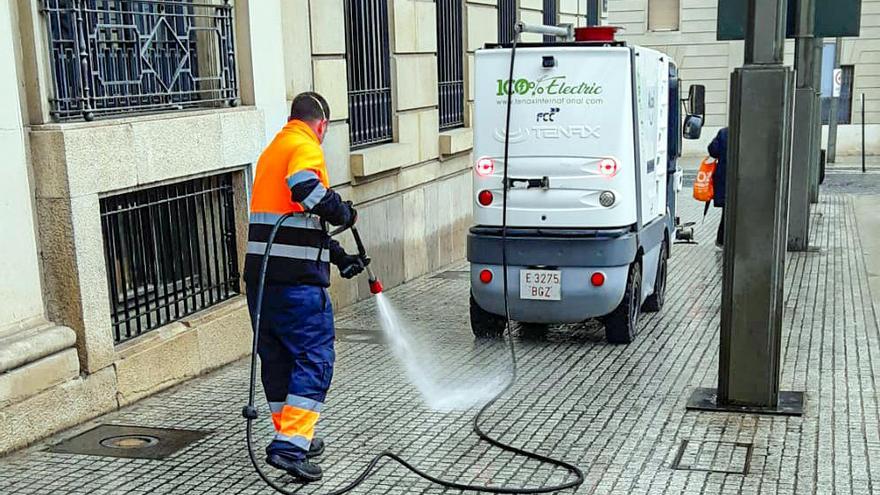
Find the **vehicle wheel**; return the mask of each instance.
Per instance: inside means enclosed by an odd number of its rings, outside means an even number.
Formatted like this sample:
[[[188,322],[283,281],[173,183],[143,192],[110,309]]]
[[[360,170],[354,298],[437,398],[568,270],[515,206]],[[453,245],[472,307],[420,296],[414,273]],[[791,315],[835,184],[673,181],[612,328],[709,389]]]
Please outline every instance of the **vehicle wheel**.
[[[616,344],[629,344],[634,340],[640,312],[641,276],[641,267],[639,261],[634,261],[630,267],[624,296],[619,306],[610,314],[603,319],[605,325],[606,337],[609,343]]]
[[[472,332],[478,338],[498,338],[502,336],[506,327],[506,320],[505,318],[486,311],[478,305],[472,294],[470,300],[470,316]]]
[[[665,292],[667,280],[668,250],[666,242],[664,241],[661,248],[660,257],[657,273],[654,285],[654,292],[646,300],[643,307],[644,311],[649,312],[659,312],[663,307],[665,300]]]

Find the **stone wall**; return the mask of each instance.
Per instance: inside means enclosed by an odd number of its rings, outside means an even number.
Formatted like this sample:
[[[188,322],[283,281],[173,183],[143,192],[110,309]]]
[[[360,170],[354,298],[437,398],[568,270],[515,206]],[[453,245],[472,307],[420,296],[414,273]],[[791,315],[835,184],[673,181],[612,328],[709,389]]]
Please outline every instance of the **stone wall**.
[[[47,103],[52,91],[41,14],[34,1],[0,3],[0,26],[11,25],[13,30],[0,29],[0,62],[17,69],[0,77],[0,140],[13,171],[0,186],[0,225],[7,234],[0,269],[3,284],[0,301],[0,455],[242,357],[249,352],[250,326],[243,295],[115,346],[113,341],[99,199],[109,195],[221,172],[234,172],[239,253],[245,253],[248,177],[263,147],[285,122],[290,100],[301,91],[314,90],[326,95],[332,108],[330,131],[324,144],[332,185],[360,209],[360,227],[375,270],[389,289],[463,258],[474,200],[471,183],[473,51],[498,39],[496,0],[467,0],[463,32],[467,104],[464,128],[439,132],[436,20],[436,4],[430,1],[390,0],[389,22],[394,120],[394,142],[350,151],[343,0],[235,0],[236,45],[242,107],[167,113],[58,124],[51,121]],[[370,295],[365,280],[343,281],[334,273],[332,296],[338,308]],[[521,19],[540,24],[543,0],[521,0]],[[570,1],[562,0],[560,13],[571,17]],[[340,238],[349,251],[355,250],[350,234]]]
[[[15,44],[16,40],[10,27],[16,14],[10,2],[4,2],[0,7],[0,64],[6,68],[4,76],[0,77],[0,147],[3,151],[3,178],[0,182],[0,230],[3,234],[0,244],[0,281],[0,302],[0,334],[9,326],[29,325],[28,321],[43,316],[42,298],[33,210],[32,182],[27,165],[26,134],[23,124]]]
[[[619,37],[626,41],[660,50],[668,54],[679,64],[685,93],[690,84],[702,84],[706,86],[707,133],[710,140],[716,129],[727,124],[729,81],[731,72],[743,63],[743,42],[716,41],[717,0],[680,0],[680,29],[672,31],[650,31],[647,24],[649,0],[608,0],[608,17],[606,24],[625,28]],[[866,96],[866,122],[869,128],[868,153],[880,154],[880,145],[869,137],[880,134],[880,39],[880,0],[862,0],[861,36],[857,38],[843,38],[840,64],[855,66],[853,100],[852,125],[839,125],[838,154],[853,154],[861,152],[860,131],[857,125],[861,123],[858,99],[863,92]],[[705,154],[706,139],[685,143],[685,154]],[[786,64],[793,64],[794,45],[792,40],[787,40],[785,52]]]

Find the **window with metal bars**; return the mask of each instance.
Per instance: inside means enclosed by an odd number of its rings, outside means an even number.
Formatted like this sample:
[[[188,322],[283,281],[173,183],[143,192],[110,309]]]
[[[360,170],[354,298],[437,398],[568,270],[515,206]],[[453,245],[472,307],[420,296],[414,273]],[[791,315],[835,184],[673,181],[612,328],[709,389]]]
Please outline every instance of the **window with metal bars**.
[[[558,22],[558,0],[544,0],[543,21],[544,25],[555,26]],[[549,43],[556,41],[556,36],[544,35],[544,41]]]
[[[515,24],[517,20],[517,0],[498,0],[498,43],[510,43],[513,39],[515,32]]]
[[[463,65],[463,0],[436,0],[437,18],[437,31],[439,95],[439,110],[440,130],[446,130],[464,126],[464,88]]]
[[[226,300],[239,292],[239,279],[232,174],[227,173],[101,198],[100,206],[114,342],[120,343]]]
[[[384,0],[346,0],[346,47],[350,140],[352,149],[392,141],[393,137],[392,107],[388,21],[388,2]]]
[[[41,0],[41,12],[46,24],[47,44],[54,93],[50,99],[51,116],[60,121],[163,111],[171,111],[195,107],[233,106],[238,104],[238,83],[236,78],[233,7],[229,0]]]

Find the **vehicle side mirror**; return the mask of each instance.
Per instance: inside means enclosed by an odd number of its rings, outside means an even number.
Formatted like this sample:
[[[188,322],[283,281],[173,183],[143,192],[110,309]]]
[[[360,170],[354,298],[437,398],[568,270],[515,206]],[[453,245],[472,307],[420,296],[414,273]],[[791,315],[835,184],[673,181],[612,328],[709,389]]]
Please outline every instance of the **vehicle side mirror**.
[[[685,119],[683,127],[683,138],[691,140],[695,140],[700,138],[703,125],[703,117],[698,115],[688,115]]]
[[[688,98],[688,114],[695,115],[701,117],[701,118],[705,116],[705,85],[697,85],[695,84],[690,86]]]

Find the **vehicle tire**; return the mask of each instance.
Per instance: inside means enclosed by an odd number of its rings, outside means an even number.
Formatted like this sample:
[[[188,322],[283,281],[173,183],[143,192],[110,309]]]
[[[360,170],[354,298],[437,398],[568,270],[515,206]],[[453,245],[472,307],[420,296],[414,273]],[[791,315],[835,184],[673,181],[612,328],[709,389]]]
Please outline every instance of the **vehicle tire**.
[[[470,296],[470,311],[471,329],[476,338],[491,338],[496,339],[503,336],[506,326],[506,318],[486,311],[480,307],[472,295]]]
[[[663,307],[665,300],[665,292],[667,281],[668,255],[668,250],[666,241],[664,241],[661,248],[660,257],[658,265],[657,273],[654,285],[654,292],[646,300],[643,306],[644,312],[659,312]]]
[[[641,306],[641,262],[637,260],[630,265],[624,297],[619,306],[610,314],[603,319],[607,341],[612,344],[629,344],[634,340]]]

